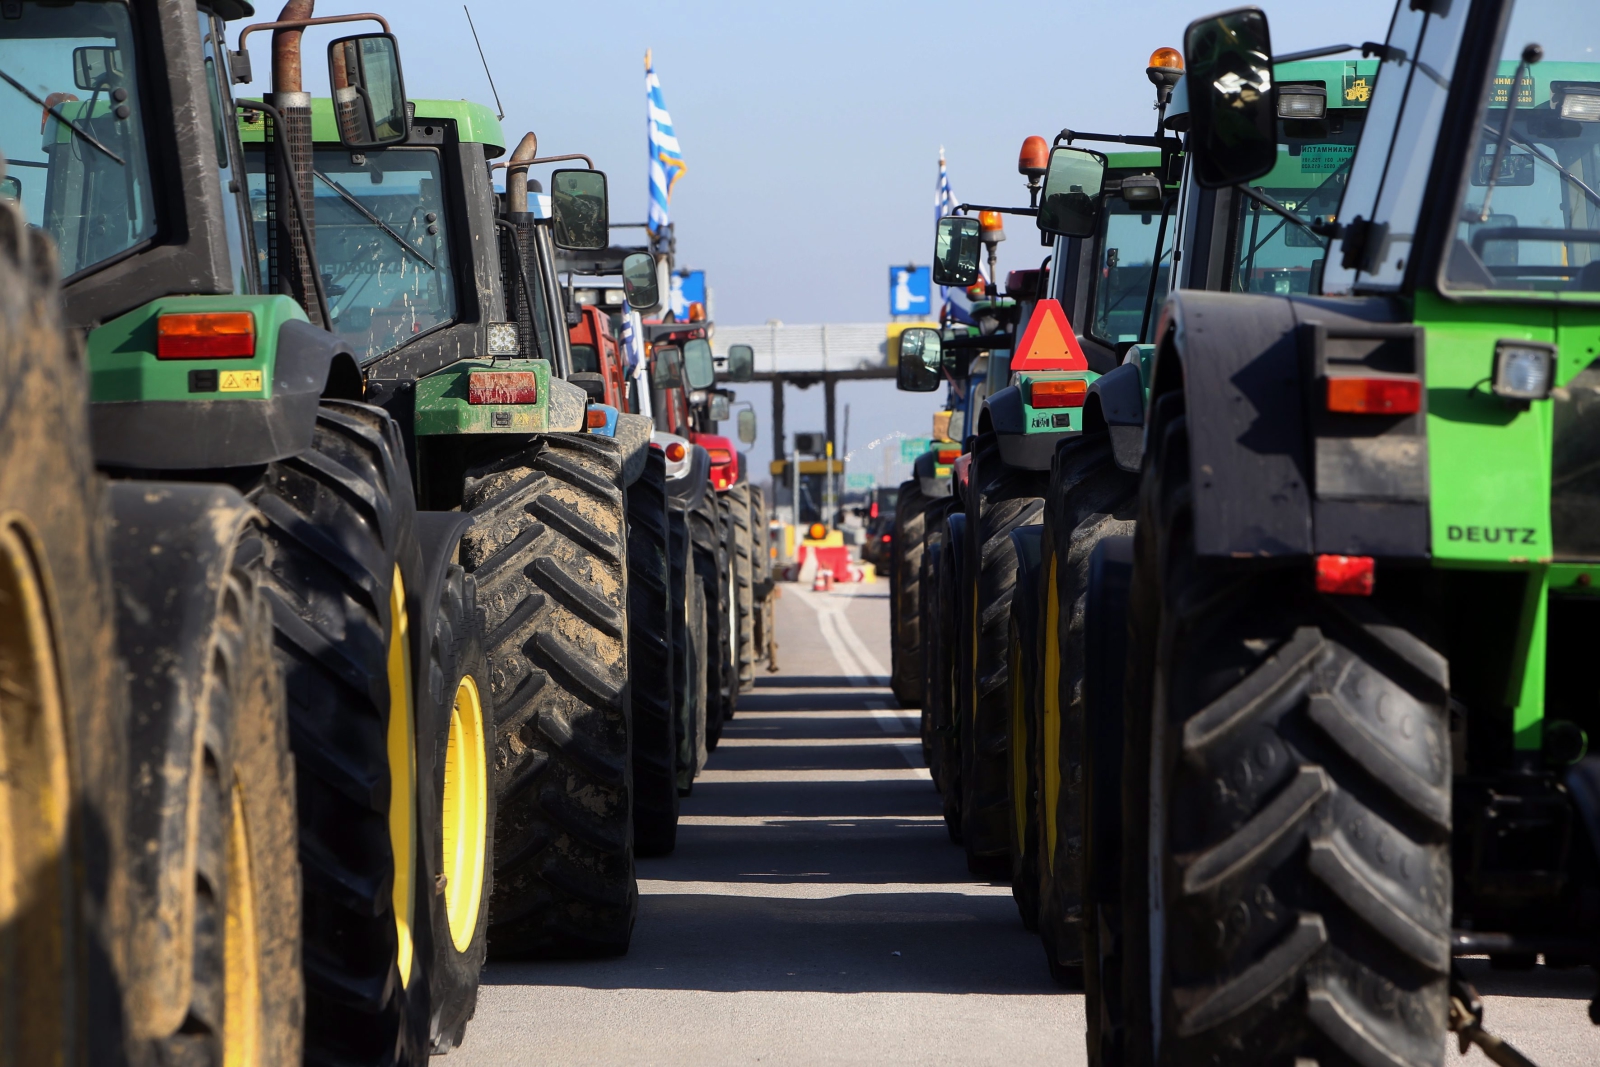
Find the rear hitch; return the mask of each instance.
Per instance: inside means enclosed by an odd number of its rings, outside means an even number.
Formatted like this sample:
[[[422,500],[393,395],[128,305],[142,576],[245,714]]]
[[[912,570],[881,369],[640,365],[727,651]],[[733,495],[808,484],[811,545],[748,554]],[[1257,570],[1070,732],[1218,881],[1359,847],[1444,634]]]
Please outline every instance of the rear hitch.
[[[1505,1041],[1486,1032],[1482,1027],[1484,1008],[1480,995],[1456,967],[1451,968],[1449,1029],[1457,1034],[1460,1054],[1465,1056],[1471,1045],[1477,1045],[1491,1061],[1503,1067],[1537,1067],[1533,1062]]]

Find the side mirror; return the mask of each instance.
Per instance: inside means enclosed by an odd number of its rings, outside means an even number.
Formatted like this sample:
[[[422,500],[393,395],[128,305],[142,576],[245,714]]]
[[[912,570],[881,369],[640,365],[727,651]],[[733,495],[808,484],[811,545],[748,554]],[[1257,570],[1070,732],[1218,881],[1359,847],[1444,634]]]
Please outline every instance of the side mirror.
[[[334,41],[329,47],[329,76],[341,144],[351,148],[380,147],[406,140],[409,130],[408,112],[396,38],[386,33],[351,36]]]
[[[607,248],[609,241],[609,217],[606,175],[600,171],[571,169],[553,171],[551,198],[555,244],[563,249],[594,250]]]
[[[1278,162],[1276,93],[1269,28],[1265,14],[1259,8],[1243,8],[1192,22],[1185,32],[1185,83],[1191,110],[1191,132],[1187,142],[1197,182],[1204,188],[1217,188],[1250,181],[1266,174]]]
[[[727,354],[727,379],[735,383],[743,383],[751,381],[753,373],[754,354],[752,346],[744,344],[731,345]]]
[[[737,418],[737,438],[746,445],[753,445],[757,437],[757,417],[755,411],[751,409],[744,409],[739,412]]]
[[[710,395],[709,406],[711,419],[719,423],[728,419],[731,412],[731,398],[727,393],[715,392]]]
[[[1038,228],[1047,233],[1074,238],[1092,237],[1098,230],[1101,211],[1101,199],[1106,167],[1106,157],[1099,153],[1070,146],[1062,146],[1052,150],[1037,217]]]
[[[980,225],[978,219],[961,216],[949,216],[938,220],[936,243],[932,270],[934,284],[965,287],[977,281],[982,246]]]
[[[694,339],[685,342],[683,346],[684,365],[688,388],[695,390],[711,388],[715,381],[715,372],[712,352],[709,342],[703,339]]]
[[[634,253],[625,257],[622,264],[622,275],[625,297],[630,308],[636,311],[645,311],[659,306],[661,301],[655,259],[649,253]]]
[[[897,388],[903,391],[928,392],[936,390],[943,380],[942,369],[942,343],[939,332],[935,328],[907,328],[900,334]]]
[[[90,91],[124,83],[126,77],[120,52],[117,48],[100,46],[81,46],[74,49],[72,55],[75,88]]]

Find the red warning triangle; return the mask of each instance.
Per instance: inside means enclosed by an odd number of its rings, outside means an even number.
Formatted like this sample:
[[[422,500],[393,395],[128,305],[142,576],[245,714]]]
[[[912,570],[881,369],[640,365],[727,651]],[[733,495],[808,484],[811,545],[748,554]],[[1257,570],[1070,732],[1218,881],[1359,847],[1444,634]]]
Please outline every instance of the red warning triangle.
[[[1010,367],[1011,371],[1088,370],[1088,365],[1074,332],[1059,302],[1053,298],[1037,301],[1032,315],[1020,341],[1016,346]]]

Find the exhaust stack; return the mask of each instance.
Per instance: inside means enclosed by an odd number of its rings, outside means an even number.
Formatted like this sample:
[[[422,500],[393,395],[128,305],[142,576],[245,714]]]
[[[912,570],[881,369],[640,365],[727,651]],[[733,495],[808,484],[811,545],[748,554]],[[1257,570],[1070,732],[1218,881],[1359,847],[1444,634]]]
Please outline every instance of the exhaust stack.
[[[277,290],[291,296],[302,306],[313,324],[326,328],[332,324],[324,322],[312,265],[312,250],[306,247],[305,234],[315,234],[312,162],[311,96],[303,90],[301,39],[305,30],[298,27],[274,29],[272,40],[272,91],[265,99],[283,115],[282,128],[274,131],[269,172],[271,177],[276,226],[270,234],[269,256]],[[304,20],[313,17],[315,0],[288,0],[276,21]],[[296,214],[292,188],[297,188],[305,214],[303,226]]]

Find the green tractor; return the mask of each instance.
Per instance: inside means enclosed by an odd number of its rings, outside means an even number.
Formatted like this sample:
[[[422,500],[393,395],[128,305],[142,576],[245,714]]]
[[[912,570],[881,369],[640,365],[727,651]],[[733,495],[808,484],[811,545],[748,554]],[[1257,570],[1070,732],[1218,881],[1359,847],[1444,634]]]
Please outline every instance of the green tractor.
[[[1194,22],[1186,33],[1189,201],[1244,195],[1301,235],[1286,248],[1329,247],[1301,272],[1239,255],[1236,292],[1174,291],[1161,314],[1153,348],[1099,394],[1105,446],[1119,469],[1137,469],[1136,492],[1085,516],[1073,535],[1084,620],[1082,634],[1061,633],[1059,657],[1079,656],[1084,939],[1090,1062],[1104,1064],[1259,1062],[1442,1064],[1447,1028],[1510,1063],[1512,1054],[1483,1030],[1482,1006],[1456,956],[1486,954],[1497,968],[1600,963],[1600,759],[1585,753],[1600,719],[1585,662],[1595,629],[1594,394],[1600,323],[1596,173],[1600,157],[1600,13],[1573,0],[1398,4],[1374,71],[1351,62],[1338,80],[1302,76],[1298,60],[1349,50],[1342,46],[1274,60],[1265,15],[1250,7]],[[1296,184],[1275,177],[1311,121],[1332,125],[1335,103],[1367,102],[1336,209],[1290,207]]]
[[[670,706],[631,699],[630,636],[637,626],[659,639],[667,619],[640,620],[630,606],[630,575],[651,554],[628,525],[629,494],[665,493],[647,419],[606,406],[603,375],[575,364],[568,326],[576,324],[557,280],[557,249],[603,249],[609,237],[606,179],[580,155],[539,157],[535,135],[526,134],[503,164],[506,142],[494,111],[465,101],[412,101],[402,137],[375,147],[352,145],[334,79],[336,99],[307,99],[308,135],[299,141],[278,139],[265,112],[242,120],[258,241],[272,234],[275,174],[299,175],[331,330],[353,349],[370,400],[383,406],[401,427],[429,552],[482,609],[471,629],[485,656],[480,698],[493,715],[480,735],[491,777],[491,835],[473,864],[492,874],[493,894],[471,930],[453,928],[448,980],[437,990],[449,1007],[439,1042],[457,1040],[470,1014],[487,937],[500,957],[593,956],[626,952],[637,911],[635,840],[669,851],[677,820],[676,739]],[[547,196],[529,168],[566,161],[585,164],[552,172]],[[503,194],[490,184],[491,168],[507,169]],[[633,717],[660,712],[647,731]]]
[[[231,94],[241,55],[226,50],[225,22],[251,13],[247,3],[21,3],[0,19],[0,68],[5,74],[5,197],[58,245],[63,321],[85,339],[89,447],[109,482],[106,548],[114,590],[116,653],[101,646],[110,629],[62,632],[63,649],[84,640],[102,661],[65,682],[68,693],[116,679],[115,654],[126,667],[127,720],[102,737],[83,735],[78,763],[94,765],[103,745],[124,750],[126,785],[109,763],[87,791],[123,791],[106,821],[74,826],[80,841],[110,848],[112,861],[90,869],[110,896],[102,917],[118,929],[93,951],[119,964],[129,1055],[135,1059],[294,1062],[354,1063],[417,1062],[428,1053],[434,1010],[430,988],[448,819],[484,780],[446,774],[459,692],[417,684],[459,606],[442,608],[423,555],[401,431],[382,409],[367,403],[355,355],[288,294],[306,279],[291,246],[261,284]],[[393,37],[376,33],[345,40],[336,59],[358,50],[379,103],[356,119],[368,137],[383,137],[405,110]],[[100,535],[74,526],[70,507],[53,520],[66,555]],[[85,471],[61,470],[64,498],[76,498]],[[75,607],[60,616],[70,626],[88,618]],[[47,435],[72,433],[70,417]]]

